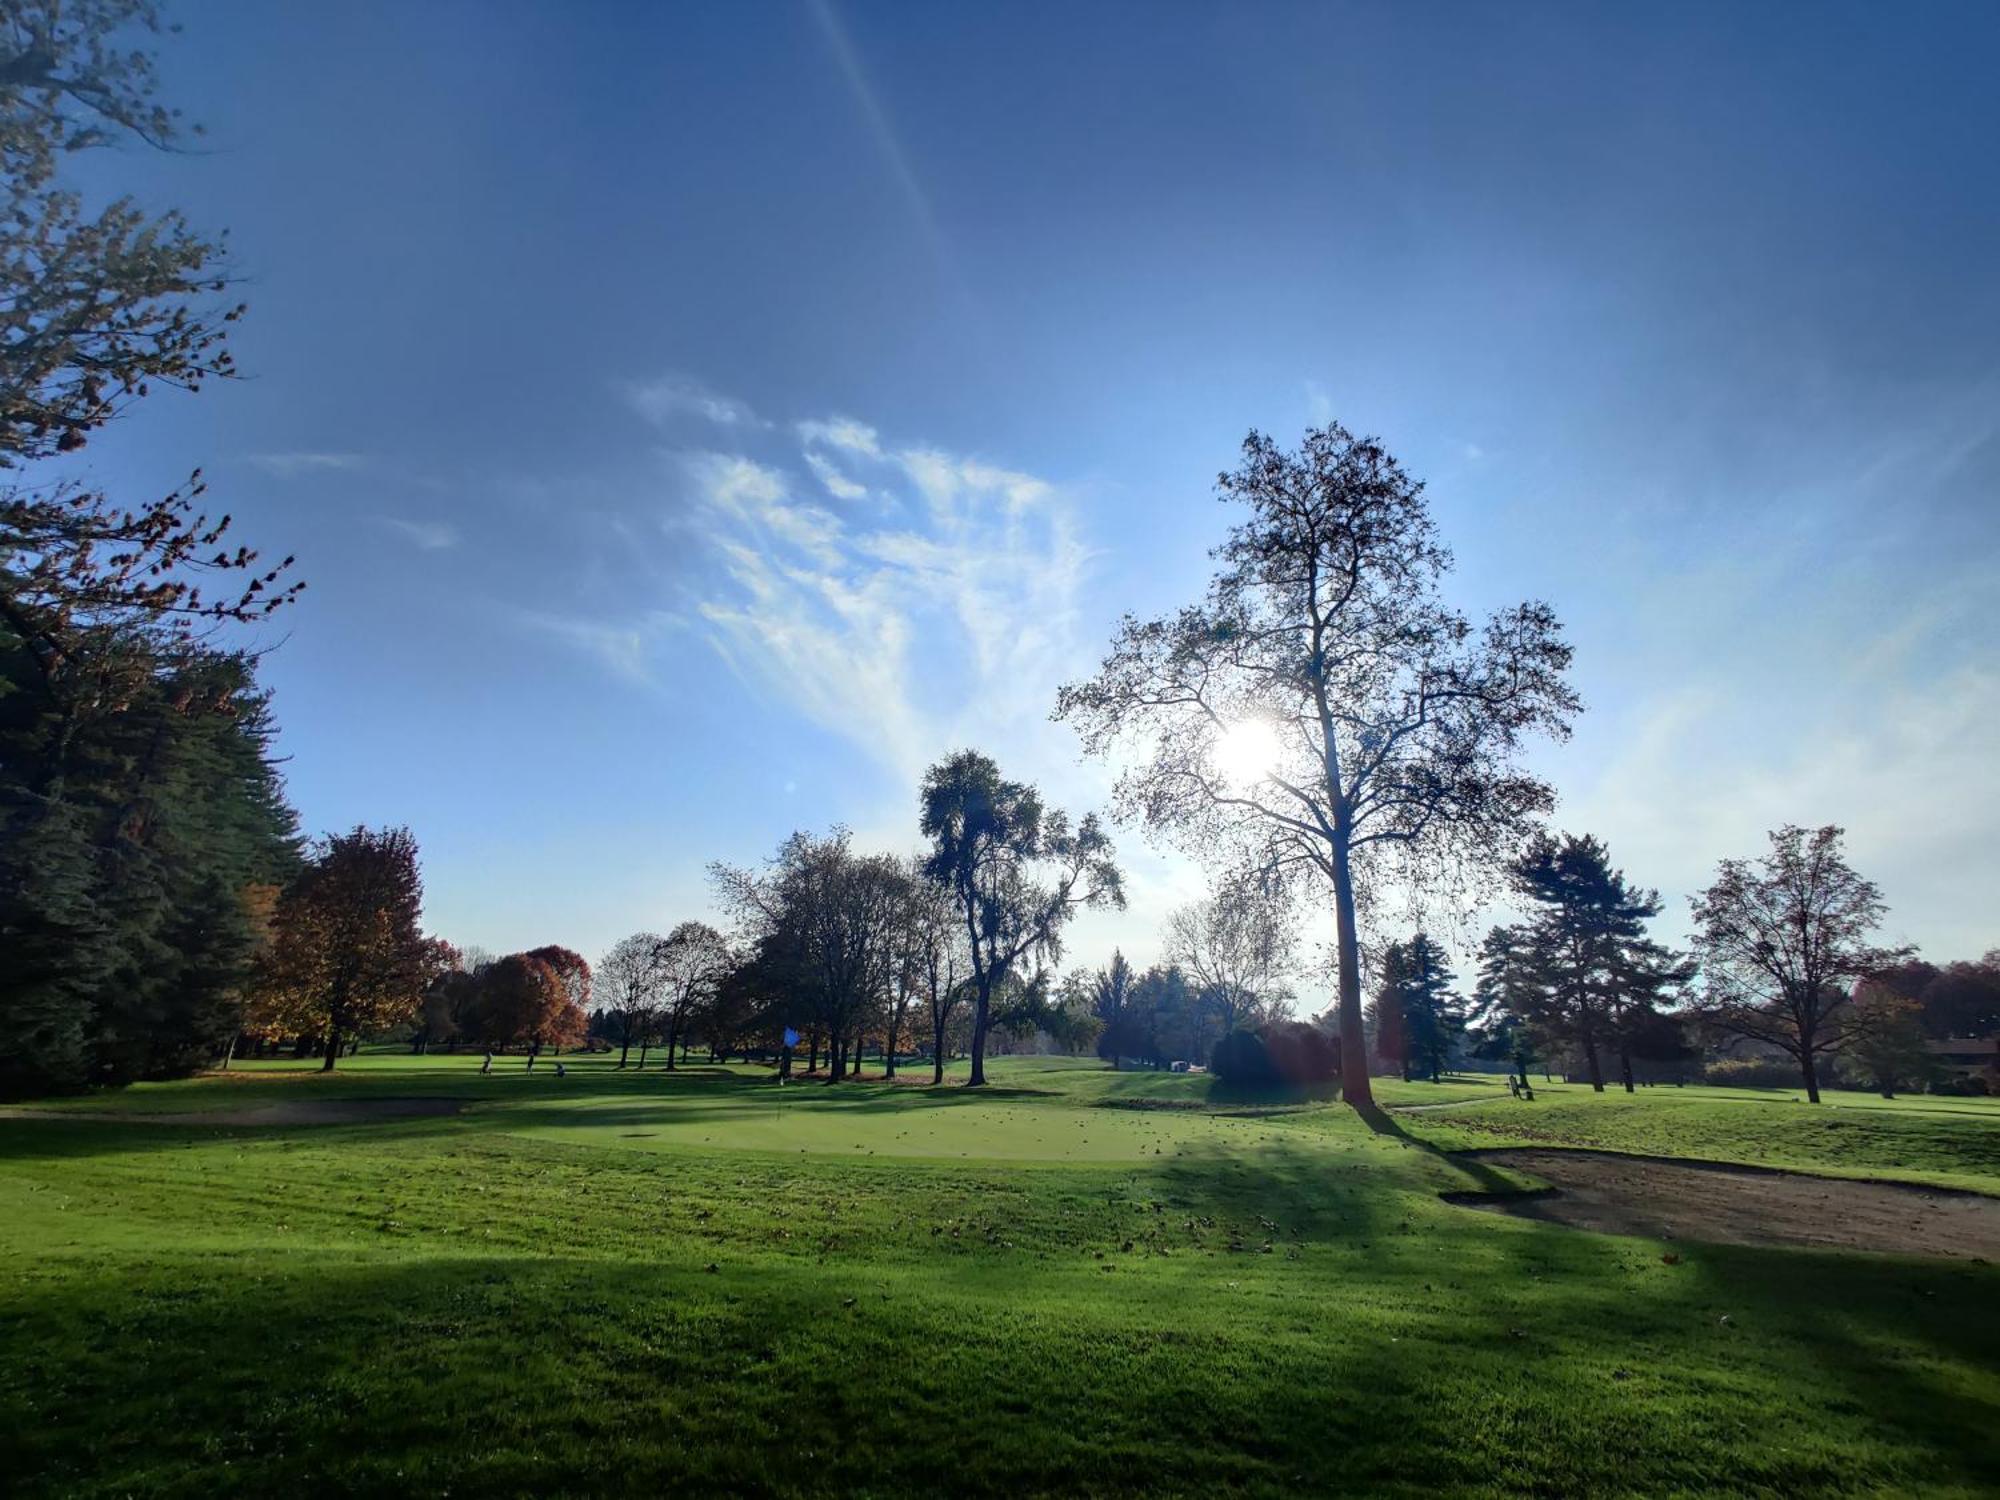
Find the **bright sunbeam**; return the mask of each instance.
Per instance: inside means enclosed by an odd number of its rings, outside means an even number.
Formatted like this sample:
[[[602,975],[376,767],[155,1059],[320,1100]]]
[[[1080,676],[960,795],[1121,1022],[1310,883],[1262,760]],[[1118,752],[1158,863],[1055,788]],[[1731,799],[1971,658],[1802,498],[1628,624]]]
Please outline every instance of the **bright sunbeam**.
[[[1246,789],[1256,785],[1275,769],[1280,755],[1281,747],[1277,729],[1266,719],[1245,719],[1229,725],[1218,738],[1215,749],[1216,765],[1222,776],[1235,788]]]

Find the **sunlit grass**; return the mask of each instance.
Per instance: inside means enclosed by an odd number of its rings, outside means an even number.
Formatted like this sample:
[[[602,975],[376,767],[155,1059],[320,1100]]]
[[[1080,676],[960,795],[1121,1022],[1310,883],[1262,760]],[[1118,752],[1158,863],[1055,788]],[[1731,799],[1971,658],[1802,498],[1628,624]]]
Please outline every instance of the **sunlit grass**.
[[[598,1058],[480,1077],[477,1059],[374,1054],[323,1080],[277,1069],[130,1091],[79,1107],[190,1111],[286,1096],[456,1095],[470,1106],[456,1117],[315,1128],[135,1126],[104,1121],[0,1120],[0,1456],[13,1493],[37,1495],[376,1492],[1168,1492],[1978,1494],[2000,1464],[2000,1274],[1983,1266],[1618,1240],[1454,1209],[1436,1195],[1483,1177],[1339,1107],[1212,1113],[1202,1079],[1055,1060],[1002,1059],[989,1095],[877,1084],[775,1088],[752,1070],[619,1074]],[[1458,1115],[1405,1116],[1411,1134]]]

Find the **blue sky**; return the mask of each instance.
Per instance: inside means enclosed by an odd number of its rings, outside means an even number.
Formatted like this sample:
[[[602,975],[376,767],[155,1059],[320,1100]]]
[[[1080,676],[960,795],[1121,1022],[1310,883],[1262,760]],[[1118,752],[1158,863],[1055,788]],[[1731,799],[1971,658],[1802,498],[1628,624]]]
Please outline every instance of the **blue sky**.
[[[1227,515],[1209,489],[1251,425],[1288,437],[1328,414],[1383,438],[1430,487],[1468,609],[1544,595],[1569,624],[1588,711],[1573,742],[1539,757],[1563,793],[1560,826],[1600,833],[1634,879],[1663,888],[1673,923],[1718,857],[1755,852],[1775,823],[1837,821],[1894,906],[1890,932],[1946,959],[2000,943],[2000,630],[1994,606],[2000,568],[2000,13],[1987,6],[916,6],[895,4],[186,6],[165,63],[171,93],[210,133],[201,154],[105,157],[97,173],[230,232],[251,312],[235,345],[245,380],[148,403],[85,455],[99,480],[154,491],[198,463],[250,542],[298,554],[310,594],[267,639],[292,794],[311,828],[407,821],[423,844],[432,926],[495,950],[559,940],[595,954],[626,932],[708,912],[707,860],[756,861],[793,828],[842,821],[882,846],[914,846],[916,777],[926,761],[970,741],[1078,809],[1101,803],[1108,781],[1046,717],[1057,683],[1090,667],[1121,611],[1162,611],[1197,595]],[[1072,957],[1152,956],[1165,911],[1201,891],[1201,873],[1126,834],[1133,909],[1080,927]]]

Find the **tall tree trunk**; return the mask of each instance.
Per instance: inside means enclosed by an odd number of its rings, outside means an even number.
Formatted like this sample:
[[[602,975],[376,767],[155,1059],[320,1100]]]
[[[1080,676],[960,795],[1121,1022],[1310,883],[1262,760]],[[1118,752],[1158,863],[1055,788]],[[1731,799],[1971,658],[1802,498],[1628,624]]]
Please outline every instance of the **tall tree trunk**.
[[[336,1025],[330,1025],[328,1030],[324,1058],[320,1071],[324,1073],[334,1071],[339,1054],[342,1040],[340,1028]]]
[[[236,1049],[238,1040],[238,1034],[232,1033],[220,1066],[220,1071],[227,1071]]]
[[[896,1075],[896,1052],[899,1036],[901,1013],[892,1010],[884,1055],[884,1080],[893,1080]]]
[[[820,1039],[817,1030],[809,1032],[809,1045],[808,1074],[817,1071]]]
[[[977,988],[971,1051],[971,1069],[967,1087],[985,1086],[984,1055],[987,1037],[990,1026],[989,991],[987,982],[982,979]]]
[[[1809,1102],[1817,1105],[1821,1102],[1815,1052],[1809,1042],[1802,1046],[1800,1057],[1803,1080]]]
[[[944,1080],[945,1064],[945,1041],[946,1025],[943,1018],[934,1016],[933,1020],[934,1062],[932,1087],[941,1086]]]
[[[677,1016],[670,1020],[670,1025],[666,1045],[666,1069],[673,1072],[676,1068],[675,1057],[675,1050],[679,1032],[679,1021]]]
[[[1585,1053],[1588,1078],[1595,1092],[1602,1093],[1605,1088],[1600,1058],[1595,1037],[1591,1032],[1585,1031],[1581,1038]]]
[[[631,1042],[631,1027],[628,1022],[624,1027],[620,1058],[617,1068],[621,1070],[627,1066]]]
[[[1630,1094],[1635,1093],[1633,1069],[1628,1045],[1621,1040],[1619,1048],[1619,1055],[1621,1074],[1624,1091]]]
[[[1369,1112],[1375,1108],[1368,1069],[1367,1048],[1362,1007],[1357,925],[1348,850],[1343,829],[1333,851],[1337,949],[1338,1030],[1341,1047],[1342,1092],[1346,1103],[1358,1111]]]

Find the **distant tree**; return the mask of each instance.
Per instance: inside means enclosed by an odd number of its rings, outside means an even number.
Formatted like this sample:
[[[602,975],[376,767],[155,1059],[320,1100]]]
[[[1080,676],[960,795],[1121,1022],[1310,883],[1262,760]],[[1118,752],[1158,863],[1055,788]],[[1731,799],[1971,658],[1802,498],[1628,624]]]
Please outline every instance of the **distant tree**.
[[[855,1040],[871,1007],[881,999],[894,960],[899,872],[894,858],[855,854],[848,830],[837,828],[823,839],[797,832],[782,845],[776,857],[761,872],[711,865],[711,876],[721,900],[735,912],[746,941],[763,945],[766,959],[790,972],[807,1005],[808,1040],[814,1054],[822,1033],[829,1043],[829,1084],[847,1076],[850,1053],[859,1053]]]
[[[2000,1034],[2000,950],[1989,951],[1977,962],[1957,961],[1938,967],[1917,964],[1903,965],[1884,978],[1896,992],[1918,1000],[1923,1024],[1928,1034],[1940,1038],[1980,1038]],[[1904,972],[1911,969],[1924,971],[1920,977]]]
[[[1175,964],[1156,965],[1132,977],[1123,989],[1122,1003],[1111,1006],[1117,974],[1103,976],[1115,983],[1097,988],[1092,1008],[1105,1016],[1098,1042],[1099,1054],[1118,1064],[1128,1058],[1157,1069],[1177,1060],[1193,1061],[1208,1055],[1210,1049],[1202,1048],[1199,1021],[1200,995],[1187,974]],[[1122,955],[1113,960],[1122,964]]]
[[[531,1071],[544,1047],[557,1047],[582,1038],[585,1020],[573,1002],[563,976],[547,960],[525,953],[509,955],[485,967],[478,977],[477,1025],[480,1036],[488,1045],[502,1049],[517,1047],[525,1051],[527,1071]]]
[[[1242,466],[1217,481],[1222,498],[1249,510],[1216,553],[1222,564],[1203,603],[1152,623],[1126,618],[1097,677],[1061,689],[1056,713],[1078,727],[1087,751],[1102,754],[1124,738],[1137,741],[1133,764],[1119,780],[1119,808],[1211,860],[1255,870],[1266,880],[1324,880],[1333,900],[1344,1095],[1357,1109],[1371,1110],[1361,993],[1360,897],[1396,854],[1403,877],[1422,883],[1447,870],[1475,870],[1496,858],[1554,803],[1551,788],[1520,766],[1519,750],[1532,733],[1562,738],[1580,704],[1565,678],[1571,655],[1549,606],[1531,601],[1496,614],[1478,631],[1438,595],[1451,556],[1439,542],[1421,490],[1379,443],[1332,423],[1307,432],[1300,452],[1288,453],[1254,430],[1244,444]]]
[[[1843,830],[1830,824],[1814,830],[1788,825],[1770,833],[1770,851],[1759,860],[1724,859],[1713,884],[1691,899],[1704,986],[1698,1007],[1702,1019],[1714,1029],[1783,1049],[1798,1064],[1809,1101],[1819,1103],[1819,1059],[1856,1042],[1872,1021],[1851,1003],[1847,986],[1909,958],[1909,949],[1881,947],[1868,940],[1887,912],[1878,888],[1847,865],[1841,850]]]
[[[906,961],[912,964],[928,1023],[932,1051],[933,1087],[942,1085],[952,1027],[966,997],[969,962],[968,939],[948,890],[922,879],[910,890],[911,911]]]
[[[587,1017],[592,995],[592,972],[589,964],[579,953],[560,945],[545,945],[528,951],[528,956],[540,959],[549,965],[562,983],[567,1001],[574,1014],[562,1027],[562,1040],[551,1042],[559,1053],[561,1046],[580,1041],[587,1030]]]
[[[423,989],[411,1036],[413,1054],[424,1054],[433,1046],[447,1043],[457,1036],[459,1029],[459,1012],[464,996],[463,989],[452,981],[470,978],[464,974],[462,956],[456,947],[442,938],[431,937],[424,940]]]
[[[1495,1002],[1488,997],[1483,977],[1469,1015],[1468,1033],[1473,1057],[1506,1062],[1523,1089],[1531,1087],[1527,1067],[1542,1056],[1531,1029],[1504,1001]]]
[[[1623,1086],[1632,1092],[1631,1044],[1668,991],[1685,980],[1690,971],[1684,960],[1647,937],[1647,925],[1661,910],[1656,892],[1632,886],[1610,863],[1607,849],[1595,837],[1537,834],[1507,868],[1514,892],[1529,914],[1523,923],[1493,928],[1482,947],[1479,992],[1484,1013],[1501,1004],[1538,1038],[1574,1048],[1581,1056],[1594,1091],[1604,1089],[1603,1052],[1609,1047],[1620,1057]]]
[[[476,1002],[477,984],[475,977],[461,967],[432,978],[424,989],[412,1042],[414,1052],[424,1053],[435,1047],[455,1042],[468,1031]]]
[[[969,1087],[985,1085],[984,1059],[995,993],[1025,965],[1053,963],[1061,958],[1063,929],[1078,909],[1124,906],[1122,883],[1111,845],[1094,815],[1086,815],[1073,831],[1066,813],[1044,810],[1039,793],[1029,784],[1005,780],[990,757],[967,749],[931,766],[923,782],[921,828],[932,847],[923,867],[927,878],[949,893],[966,931],[974,1005]]]
[[[1112,1063],[1115,1071],[1120,1065],[1120,1054],[1116,1047],[1124,1038],[1120,1024],[1131,1001],[1135,976],[1121,950],[1114,950],[1111,961],[1089,977],[1091,1011],[1098,1023],[1096,1049],[1099,1056]]]
[[[685,1048],[687,1022],[710,1003],[734,961],[728,943],[716,929],[697,920],[678,924],[663,941],[659,949],[659,1010],[666,1033],[667,1069],[676,1068],[676,1047]]]
[[[664,939],[647,931],[620,940],[601,960],[596,974],[596,992],[606,1003],[612,1016],[612,1036],[620,1048],[619,1069],[627,1067],[633,1042],[641,1041],[643,1066],[643,1038],[659,999],[662,982],[661,955]]]
[[[886,983],[888,992],[883,1012],[887,1030],[884,1040],[884,1079],[895,1079],[898,1054],[910,1009],[927,992],[927,972],[934,933],[932,928],[938,906],[936,889],[923,876],[920,858],[899,863],[893,899],[895,904],[891,942],[893,950]]]
[[[1899,1090],[1918,1088],[1935,1080],[1941,1071],[1927,1044],[1921,1001],[1901,994],[1888,983],[1866,978],[1857,984],[1850,1002],[1859,1020],[1853,1037],[1836,1059],[1836,1070],[1848,1081],[1877,1090],[1883,1098],[1893,1098]]]
[[[1340,1077],[1340,1042],[1319,1023],[1277,1019],[1256,1027],[1240,1027],[1227,1034],[1215,1047],[1209,1065],[1219,1081],[1233,1090],[1254,1092],[1275,1091],[1317,1093],[1334,1084]]]
[[[1374,1055],[1397,1070],[1406,1082],[1413,1078],[1413,1061],[1402,1006],[1403,977],[1402,973],[1403,951],[1401,944],[1393,944],[1385,951],[1382,967],[1366,1018]]]
[[[322,841],[276,905],[271,946],[264,957],[253,1003],[253,1026],[268,1033],[324,1037],[323,1071],[333,1071],[344,1042],[409,1020],[420,1005],[431,957],[419,924],[422,896],[415,839],[406,828],[376,830],[361,827]]]
[[[1377,999],[1377,1050],[1382,1052],[1382,1032],[1389,1029],[1401,1053],[1383,1055],[1402,1062],[1406,1081],[1418,1069],[1436,1083],[1465,1027],[1465,1005],[1450,987],[1456,977],[1445,964],[1443,951],[1421,931],[1406,942],[1391,944],[1384,954],[1382,979]]]
[[[1292,968],[1295,934],[1287,907],[1276,893],[1248,882],[1224,883],[1208,898],[1178,909],[1168,917],[1165,946],[1166,957],[1185,971],[1200,992],[1204,1007],[1222,1032],[1270,1018],[1290,1003],[1286,980]]]
[[[1095,1013],[1093,976],[1082,970],[1068,975],[1055,990],[1051,1001],[1035,1021],[1039,1031],[1064,1053],[1078,1056],[1094,1047],[1102,1031],[1102,1024]]]

